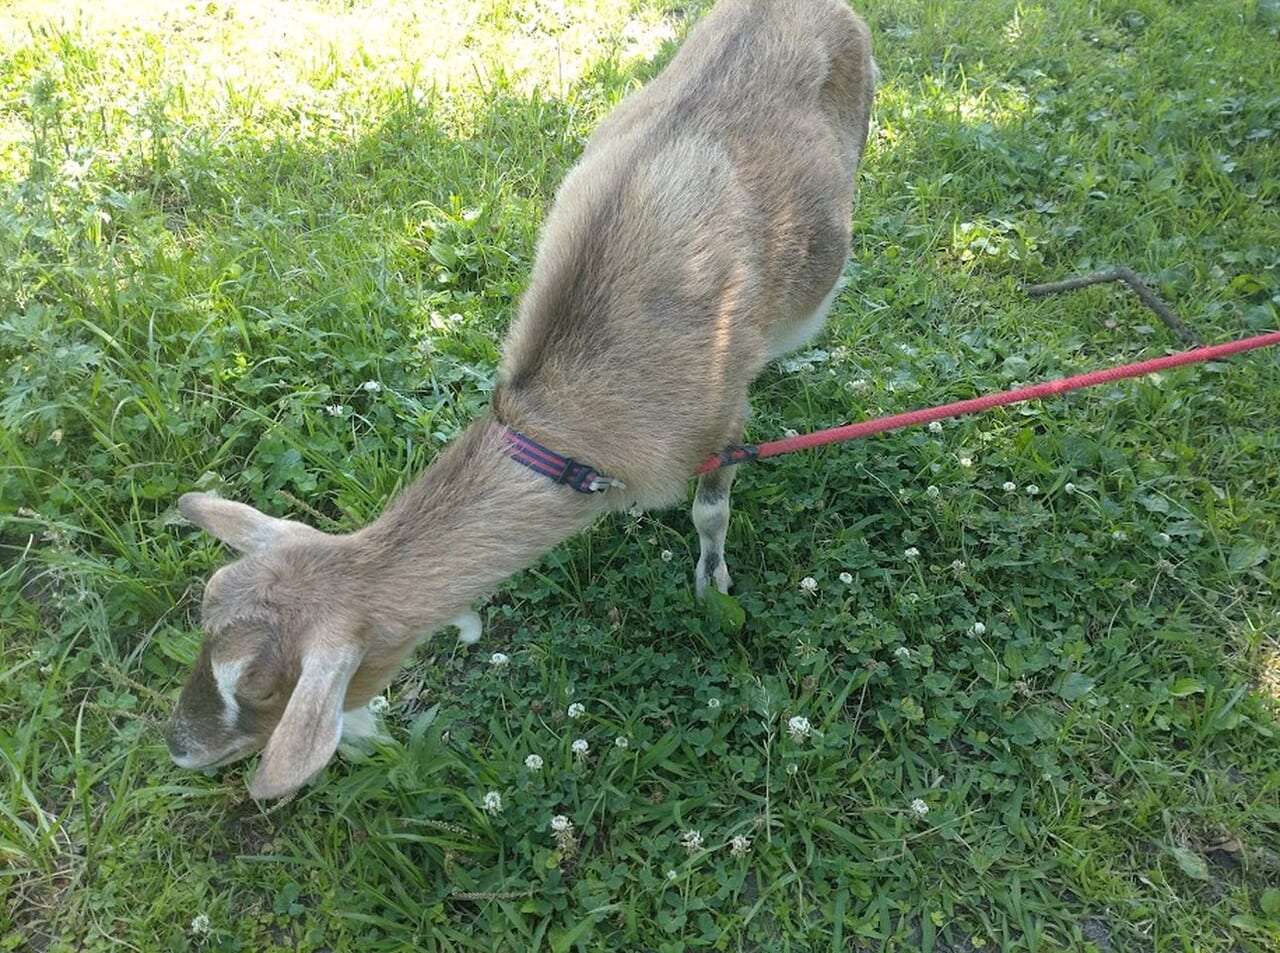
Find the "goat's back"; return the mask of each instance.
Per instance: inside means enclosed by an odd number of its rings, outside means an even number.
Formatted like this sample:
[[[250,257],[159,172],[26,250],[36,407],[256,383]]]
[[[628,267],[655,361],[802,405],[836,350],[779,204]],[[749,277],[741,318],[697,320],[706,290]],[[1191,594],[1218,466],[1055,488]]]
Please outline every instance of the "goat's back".
[[[842,271],[848,252],[854,175],[865,144],[875,78],[866,25],[838,0],[721,0],[657,78],[619,105],[593,135],[579,164],[563,182],[544,229],[531,281],[509,338],[494,410],[499,419],[628,483],[629,497],[653,506],[679,498],[696,464],[734,437],[745,412],[747,386],[767,361],[820,306]]]

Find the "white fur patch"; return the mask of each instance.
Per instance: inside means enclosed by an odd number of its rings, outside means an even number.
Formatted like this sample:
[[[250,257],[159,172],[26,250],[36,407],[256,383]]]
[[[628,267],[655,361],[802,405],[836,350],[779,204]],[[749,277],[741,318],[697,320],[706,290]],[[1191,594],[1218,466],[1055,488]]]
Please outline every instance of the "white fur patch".
[[[235,727],[239,709],[235,697],[235,690],[240,677],[250,659],[242,658],[233,661],[212,664],[212,673],[224,706],[222,718],[227,727]]]
[[[344,711],[341,715],[341,734],[344,741],[359,741],[379,736],[379,725],[376,717],[366,705],[357,708]]]
[[[691,507],[694,526],[705,536],[717,535],[723,543],[724,532],[727,526],[730,509],[729,499],[727,495],[713,503],[709,503],[696,497]]]
[[[461,642],[468,644],[473,644],[481,638],[482,632],[482,622],[478,613],[471,610],[462,613],[450,623],[458,629],[458,637]]]
[[[783,328],[781,336],[770,343],[769,360],[775,360],[807,343],[824,325],[827,315],[837,296],[844,287],[848,280],[847,276],[842,275],[833,286],[815,311],[805,318]]]

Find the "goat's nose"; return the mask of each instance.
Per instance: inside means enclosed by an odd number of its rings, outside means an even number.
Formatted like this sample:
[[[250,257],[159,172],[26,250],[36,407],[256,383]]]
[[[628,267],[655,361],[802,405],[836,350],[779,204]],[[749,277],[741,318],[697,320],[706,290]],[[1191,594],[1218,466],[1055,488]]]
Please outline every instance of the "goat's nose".
[[[179,740],[171,725],[166,728],[165,735],[165,740],[168,751],[172,759],[179,762],[190,754],[185,744]]]

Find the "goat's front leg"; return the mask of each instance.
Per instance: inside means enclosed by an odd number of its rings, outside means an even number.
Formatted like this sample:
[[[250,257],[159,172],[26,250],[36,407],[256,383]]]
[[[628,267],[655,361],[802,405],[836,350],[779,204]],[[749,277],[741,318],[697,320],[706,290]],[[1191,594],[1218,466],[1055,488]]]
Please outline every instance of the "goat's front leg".
[[[713,581],[719,592],[727,594],[731,585],[731,579],[724,560],[724,548],[730,513],[730,489],[737,467],[729,465],[699,476],[692,509],[692,518],[699,535],[700,554],[695,573],[696,596],[700,600],[704,599],[709,583]]]

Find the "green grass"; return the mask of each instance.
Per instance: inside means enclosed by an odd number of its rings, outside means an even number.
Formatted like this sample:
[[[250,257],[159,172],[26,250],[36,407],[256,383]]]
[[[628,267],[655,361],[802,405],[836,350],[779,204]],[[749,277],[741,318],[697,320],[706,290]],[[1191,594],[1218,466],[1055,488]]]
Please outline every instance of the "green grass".
[[[762,464],[740,476],[728,549],[745,624],[697,610],[690,586],[697,541],[683,512],[609,519],[513,580],[486,607],[486,639],[472,648],[431,641],[387,692],[389,742],[336,761],[293,803],[265,812],[246,800],[243,764],[210,777],[171,766],[159,732],[197,645],[200,583],[228,554],[176,518],[177,495],[202,487],[334,528],[365,521],[487,402],[502,330],[527,277],[542,211],[600,116],[659,67],[703,3],[222,0],[184,6],[156,1],[120,13],[44,3],[10,4],[0,26],[0,833],[0,950],[915,950],[1274,951],[1280,948],[1280,358],[1269,352]],[[756,440],[1171,351],[1178,342],[1120,287],[1030,301],[1020,288],[1122,262],[1141,272],[1208,341],[1280,326],[1280,7],[1258,2],[867,0],[884,79],[861,185],[849,287],[808,359],[767,373],[754,392]]]

